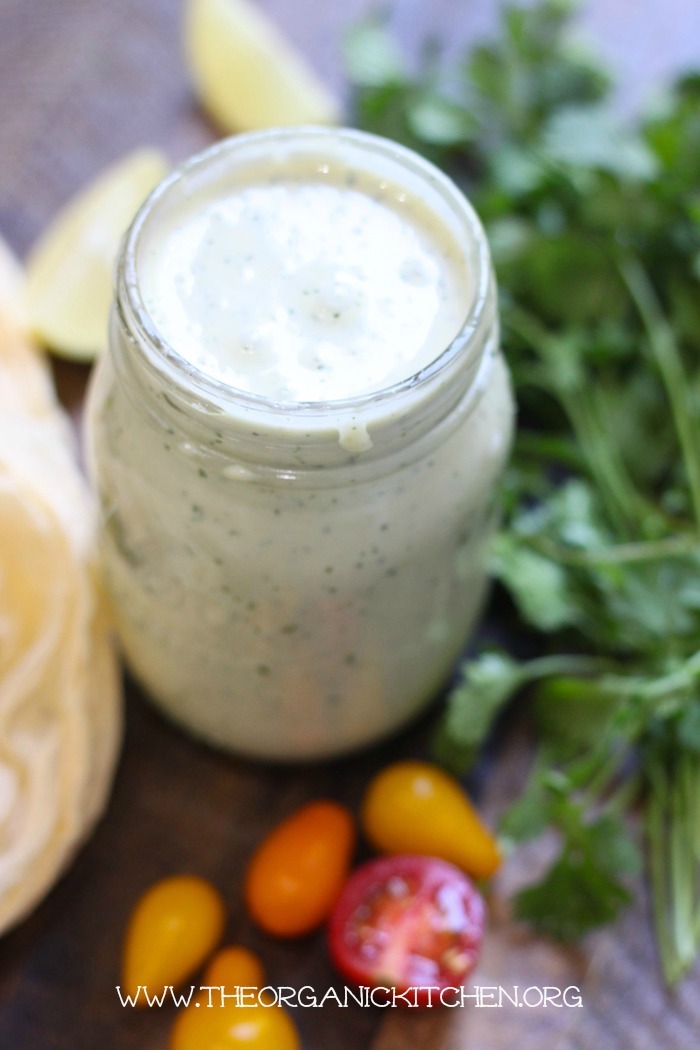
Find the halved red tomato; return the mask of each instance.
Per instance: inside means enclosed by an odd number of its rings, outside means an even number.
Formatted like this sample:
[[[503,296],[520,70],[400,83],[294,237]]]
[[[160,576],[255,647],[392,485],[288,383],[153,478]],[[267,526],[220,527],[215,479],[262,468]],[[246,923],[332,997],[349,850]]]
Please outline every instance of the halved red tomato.
[[[483,899],[469,878],[452,864],[432,857],[412,855],[394,855],[371,860],[360,866],[350,875],[332,913],[329,924],[329,948],[334,965],[350,981],[360,985],[393,988],[401,994],[411,991],[410,1002],[420,1006],[437,1000],[429,990],[461,986],[476,964],[484,932],[485,910]]]

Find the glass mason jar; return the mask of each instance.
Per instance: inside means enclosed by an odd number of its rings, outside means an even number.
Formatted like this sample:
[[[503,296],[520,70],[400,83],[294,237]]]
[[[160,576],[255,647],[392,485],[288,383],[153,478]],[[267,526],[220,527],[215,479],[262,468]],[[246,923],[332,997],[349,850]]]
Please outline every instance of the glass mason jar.
[[[125,238],[118,266],[109,351],[97,366],[88,401],[88,450],[101,510],[101,540],[105,574],[126,658],[134,674],[158,705],[176,721],[207,741],[247,755],[282,760],[328,757],[373,742],[406,722],[438,693],[460,654],[481,608],[486,586],[486,553],[496,520],[494,491],[509,450],[514,411],[506,368],[500,353],[494,280],[484,233],[470,205],[449,179],[420,157],[395,144],[354,131],[306,128],[267,131],[224,141],[185,164],[151,194]],[[343,158],[355,167],[392,180],[422,201],[454,235],[473,275],[473,292],[462,328],[449,346],[436,346],[432,363],[390,387],[340,400],[290,403],[239,390],[195,368],[164,341],[143,302],[139,270],[141,253],[164,216],[197,187],[225,178],[252,158],[300,154],[306,150]]]

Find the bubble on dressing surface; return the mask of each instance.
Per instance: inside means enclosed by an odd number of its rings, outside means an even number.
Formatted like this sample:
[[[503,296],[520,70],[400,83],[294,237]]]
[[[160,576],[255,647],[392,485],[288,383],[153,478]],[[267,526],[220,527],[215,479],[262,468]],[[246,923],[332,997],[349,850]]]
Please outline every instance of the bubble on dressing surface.
[[[420,258],[414,257],[409,257],[402,262],[399,268],[399,275],[402,281],[411,286],[418,287],[427,285],[430,281],[430,275],[424,263]]]

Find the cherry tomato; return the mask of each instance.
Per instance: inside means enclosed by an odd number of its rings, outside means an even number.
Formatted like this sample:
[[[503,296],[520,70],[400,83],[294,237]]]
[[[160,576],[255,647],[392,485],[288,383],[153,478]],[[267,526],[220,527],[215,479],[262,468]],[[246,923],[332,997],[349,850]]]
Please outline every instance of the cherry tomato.
[[[243,946],[233,945],[219,950],[207,965],[202,983],[205,986],[233,988],[237,987],[260,988],[264,982],[264,970],[260,959],[251,951]]]
[[[127,994],[138,997],[137,1002],[145,1004],[145,996],[138,995],[139,986],[145,987],[150,994],[161,992],[166,985],[177,986],[198,968],[219,942],[225,925],[225,911],[222,897],[209,882],[196,876],[183,875],[165,879],[153,885],[138,901],[129,921],[125,938],[122,981]]]
[[[281,1006],[266,1006],[255,1003],[243,1006],[227,1001],[223,1007],[214,995],[211,1007],[207,997],[201,996],[187,1007],[179,1012],[170,1034],[169,1050],[235,1050],[242,1047],[251,1050],[300,1050],[301,1043],[295,1024]]]
[[[361,826],[369,842],[381,853],[411,853],[439,857],[454,864],[475,878],[486,878],[492,875],[500,864],[500,856],[495,839],[482,823],[458,782],[437,766],[422,761],[402,761],[388,766],[373,779],[367,789],[362,803]]]
[[[253,855],[246,874],[244,888],[245,901],[251,917],[267,933],[281,937],[293,937],[307,934],[322,924],[330,912],[343,884],[350,863],[355,841],[354,822],[349,810],[337,803],[325,799],[306,804],[271,831]]]
[[[329,949],[334,964],[345,977],[356,984],[395,988],[398,993],[409,993],[418,1006],[431,1002],[429,987],[446,988],[462,985],[476,963],[484,932],[485,910],[482,898],[468,877],[453,865],[439,859],[413,855],[397,855],[369,861],[357,868],[350,876],[333,911],[329,924]]]
[[[250,989],[263,987],[264,971],[260,959],[251,951],[243,946],[233,945],[222,949],[210,960],[201,983],[205,990],[179,1013],[171,1032],[169,1050],[233,1050],[237,1047],[248,1047],[252,1050],[298,1050],[300,1043],[294,1024],[281,1007],[261,1004],[254,998]],[[246,989],[239,994],[246,996],[243,1003],[235,1001],[236,989]],[[226,996],[222,1001],[221,994],[222,987]]]

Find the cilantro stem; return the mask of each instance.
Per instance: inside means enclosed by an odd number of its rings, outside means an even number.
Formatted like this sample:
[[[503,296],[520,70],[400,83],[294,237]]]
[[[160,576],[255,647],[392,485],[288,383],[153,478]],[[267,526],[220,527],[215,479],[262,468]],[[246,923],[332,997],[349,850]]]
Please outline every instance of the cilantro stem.
[[[554,654],[530,660],[520,666],[521,674],[521,684],[528,684],[541,678],[561,676],[584,677],[610,669],[610,661],[599,656],[572,654]]]
[[[542,537],[533,537],[529,539],[530,544],[542,553],[560,562],[573,566],[587,566],[599,564],[624,564],[655,561],[673,557],[685,557],[697,554],[700,550],[700,534],[694,533],[667,536],[659,540],[623,543],[595,549],[578,550],[561,545]]]
[[[627,776],[617,788],[607,801],[606,808],[610,811],[621,814],[627,811],[639,795],[642,783],[642,777],[638,772]]]
[[[653,915],[662,968],[666,981],[670,984],[678,979],[677,962],[667,917],[669,909],[669,898],[667,864],[666,823],[667,779],[666,771],[658,760],[649,766],[647,774],[650,787],[650,796],[647,802],[646,813],[646,830],[649,850],[649,870],[651,878]]]
[[[672,896],[672,911],[673,937],[679,959],[684,967],[691,961],[694,955],[693,916],[694,862],[692,854],[692,847],[687,831],[687,809],[685,789],[685,782],[688,777],[683,774],[689,772],[687,760],[680,760],[672,774],[671,784],[672,788],[669,807],[670,869],[670,885]]]
[[[527,430],[521,430],[516,436],[516,445],[517,453],[558,462],[562,465],[575,470],[580,470],[583,464],[580,452],[572,442],[558,436],[539,433]]]
[[[700,941],[700,904],[697,881],[697,869],[700,828],[698,798],[700,794],[700,758],[684,751],[674,755],[668,763],[659,757],[651,763],[647,771],[650,793],[647,809],[647,833],[650,855],[649,860],[652,883],[654,915],[663,971],[668,983],[676,983],[692,963]]]
[[[633,489],[631,482],[624,474],[619,458],[595,415],[592,405],[581,394],[560,390],[559,396],[585,452],[589,470],[607,504],[611,518],[616,521],[619,529],[623,534],[628,532],[636,514],[630,509],[637,501],[637,494]]]
[[[689,384],[682,362],[680,352],[671,327],[665,317],[647,274],[637,259],[629,257],[620,263],[620,270],[637,308],[669,399],[677,435],[683,456],[695,519],[700,524],[700,449],[697,435],[698,427],[689,410],[687,393]]]
[[[623,755],[619,748],[610,750],[610,752],[601,756],[598,768],[593,771],[585,787],[586,794],[593,800],[602,795],[607,791],[611,783],[619,772]],[[607,805],[606,809],[611,809],[611,805]]]
[[[697,651],[679,667],[670,672],[655,679],[630,677],[627,691],[640,693],[649,699],[656,699],[668,697],[668,695],[679,690],[691,687],[696,679],[700,674],[700,651]],[[618,683],[617,688],[625,690],[623,683]]]

